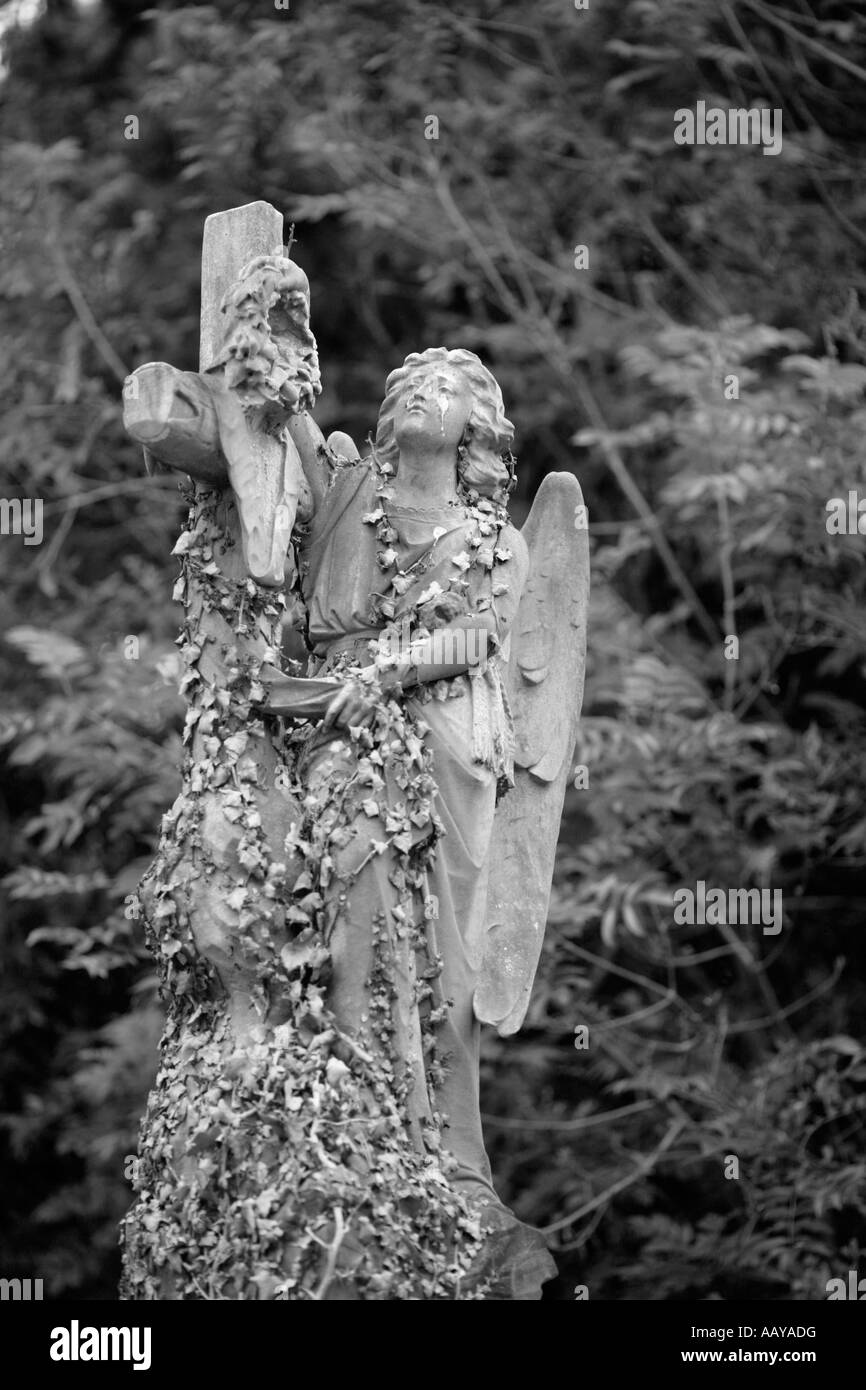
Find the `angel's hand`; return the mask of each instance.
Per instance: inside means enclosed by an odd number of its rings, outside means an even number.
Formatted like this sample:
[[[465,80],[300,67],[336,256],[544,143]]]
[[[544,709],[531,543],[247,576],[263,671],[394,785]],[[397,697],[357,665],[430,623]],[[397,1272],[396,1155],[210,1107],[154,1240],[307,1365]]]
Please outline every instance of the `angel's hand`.
[[[331,453],[337,457],[353,462],[360,460],[360,453],[352,438],[347,433],[340,431],[334,431],[328,436],[327,446]]]
[[[362,683],[355,679],[349,679],[337,693],[328,705],[323,721],[323,728],[366,725],[372,720],[380,694],[376,686]]]
[[[468,611],[467,600],[462,596],[446,592],[431,599],[418,608],[418,617],[420,625],[432,630],[446,625],[455,619],[467,615]]]

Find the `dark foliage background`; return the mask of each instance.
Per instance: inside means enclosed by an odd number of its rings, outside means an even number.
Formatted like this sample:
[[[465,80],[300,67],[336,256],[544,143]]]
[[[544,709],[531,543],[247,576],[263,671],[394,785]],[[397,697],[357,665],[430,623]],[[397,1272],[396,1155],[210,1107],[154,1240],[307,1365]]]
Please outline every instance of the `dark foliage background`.
[[[590,789],[569,792],[543,964],[526,1027],[518,1039],[488,1041],[483,1076],[489,1143],[501,1192],[523,1218],[548,1229],[563,1272],[553,1298],[586,1284],[591,1299],[824,1298],[826,1281],[856,1267],[865,1238],[866,1048],[863,914],[866,849],[866,539],[826,533],[825,502],[863,484],[866,12],[855,0],[598,0],[580,12],[566,0],[464,0],[458,7],[412,0],[229,0],[188,8],[138,0],[47,1],[36,17],[5,30],[0,116],[3,496],[44,498],[45,541],[0,540],[0,769],[2,1275],[43,1277],[50,1297],[114,1298],[117,1223],[130,1198],[124,1171],[155,1062],[160,1013],[137,925],[123,913],[179,782],[181,703],[175,692],[172,544],[183,514],[174,480],[149,479],[119,423],[123,373],[148,358],[197,366],[199,243],[208,212],[264,197],[296,223],[296,257],[308,272],[326,387],[316,418],[364,438],[374,422],[385,375],[407,352],[442,342],[476,349],[497,374],[518,430],[521,516],[546,470],[577,470],[590,507],[594,582],[585,714],[575,761],[588,767]],[[765,103],[783,111],[784,151],[673,145],[673,111],[702,99],[725,108]],[[701,879],[711,886],[782,888],[784,928],[673,925],[672,893]],[[736,634],[740,659],[724,659],[724,636]],[[590,1048],[574,1048],[576,1026],[589,1025]],[[439,117],[439,140],[424,139],[427,116]],[[576,245],[589,247],[589,269],[575,269]],[[724,398],[728,375],[739,376],[739,400]]]

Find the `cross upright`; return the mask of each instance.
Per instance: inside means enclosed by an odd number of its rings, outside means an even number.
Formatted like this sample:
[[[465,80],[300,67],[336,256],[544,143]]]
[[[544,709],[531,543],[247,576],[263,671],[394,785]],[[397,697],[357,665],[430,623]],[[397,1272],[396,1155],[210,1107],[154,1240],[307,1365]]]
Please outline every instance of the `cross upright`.
[[[237,505],[236,517],[225,518],[233,530],[239,528],[240,549],[254,581],[281,586],[290,533],[305,485],[299,455],[289,439],[277,437],[289,411],[263,407],[243,412],[242,405],[250,405],[250,389],[265,373],[269,363],[256,360],[279,344],[279,329],[292,330],[287,302],[308,301],[308,286],[303,272],[284,257],[282,246],[283,216],[270,204],[261,201],[209,215],[204,228],[201,287],[200,372],[185,372],[163,362],[148,363],[134,371],[124,387],[124,423],[128,432],[144,446],[146,463],[180,470],[208,489],[232,487]],[[241,321],[226,316],[226,299],[244,268],[268,261],[276,268],[268,281],[261,275],[250,284]],[[280,297],[271,324],[267,297]]]

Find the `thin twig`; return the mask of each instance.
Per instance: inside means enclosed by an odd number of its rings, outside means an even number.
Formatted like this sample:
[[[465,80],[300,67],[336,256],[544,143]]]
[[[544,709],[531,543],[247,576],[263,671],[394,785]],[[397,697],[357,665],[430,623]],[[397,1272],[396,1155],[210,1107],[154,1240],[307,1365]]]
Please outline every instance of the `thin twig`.
[[[775,12],[756,0],[743,0],[745,6],[761,16],[766,22],[780,29],[836,66],[861,80],[866,82],[866,70],[808,36],[794,26],[788,23]]]
[[[654,248],[698,299],[703,301],[709,310],[714,314],[724,317],[729,313],[728,304],[713,290],[707,290],[686,262],[657,229],[649,216],[645,214],[640,218],[639,227]]]
[[[728,1034],[732,1036],[774,1026],[785,1020],[834,987],[841,975],[845,962],[840,958],[836,963],[832,974],[816,988],[791,1004],[779,1009],[772,1015],[728,1025]]]
[[[327,1248],[327,1257],[325,1269],[318,1287],[313,1297],[315,1301],[322,1301],[326,1292],[334,1277],[336,1262],[346,1231],[346,1226],[343,1216],[342,1207],[336,1206],[333,1211],[335,1228],[334,1236]]]
[[[785,109],[784,97],[760,56],[730,6],[723,1],[721,8],[731,30],[749,52],[755,67],[781,109]],[[845,232],[862,247],[866,247],[866,236],[834,203],[823,181],[810,161],[807,165],[807,174],[825,205]],[[790,99],[807,126],[811,121],[811,115],[795,91]],[[814,41],[789,26],[785,31],[788,35],[814,46]]]
[[[522,1131],[526,1130],[553,1131],[560,1133],[578,1133],[657,1106],[658,1100],[650,1100],[637,1102],[615,1109],[569,1120],[514,1119],[505,1117],[482,1114],[483,1124],[500,1129]]]
[[[178,480],[154,476],[98,486],[85,492],[70,494],[63,498],[44,505],[43,510],[45,514],[72,509],[78,509],[99,501],[129,493],[159,490],[167,492],[176,490]]]
[[[714,645],[719,641],[719,630],[704,606],[673,552],[649,503],[630,473],[621,452],[606,436],[608,429],[607,423],[583,373],[576,371],[573,378],[579,400],[588,419],[599,435],[599,444],[603,457],[624,494],[643,521],[654,545],[671,579],[684,598],[708,641]],[[562,375],[567,375],[564,369],[560,369]]]
[[[715,645],[718,641],[719,632],[675,556],[647,500],[631,475],[621,453],[605,436],[608,432],[607,423],[584,374],[578,370],[570,371],[567,365],[568,351],[556,328],[542,315],[537,323],[528,315],[503,278],[478,234],[456,204],[445,176],[437,164],[433,168],[434,185],[441,204],[455,227],[460,231],[505,307],[510,311],[517,322],[523,321],[544,352],[552,368],[569,389],[575,389],[586,417],[601,437],[600,445],[604,459],[625,495],[648,529],[654,545],[674,584],[680,591],[709,641]]]
[[[130,372],[99,325],[75,276],[65,253],[56,207],[52,206],[52,229],[47,239],[49,253],[54,263],[58,277],[84,330],[105,362],[122,384]]]
[[[662,1141],[652,1154],[641,1160],[636,1171],[615,1183],[610,1188],[568,1215],[540,1229],[542,1234],[549,1235],[572,1225],[635,1183],[648,1176],[664,1153],[668,1150],[683,1128],[686,1121],[679,1118],[672,1123]]]
[[[736,665],[738,658],[738,642],[735,591],[731,562],[733,539],[728,502],[722,486],[716,489],[716,496],[720,533],[719,560],[723,593],[723,616],[724,634],[726,642],[733,637],[735,645],[735,656],[725,661],[724,711],[731,715],[736,695]]]

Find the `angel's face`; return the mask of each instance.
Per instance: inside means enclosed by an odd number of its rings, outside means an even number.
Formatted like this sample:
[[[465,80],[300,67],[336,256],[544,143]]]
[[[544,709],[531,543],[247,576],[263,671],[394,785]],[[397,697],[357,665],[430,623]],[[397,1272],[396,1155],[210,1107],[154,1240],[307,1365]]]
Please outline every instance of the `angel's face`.
[[[394,434],[397,445],[410,444],[416,448],[426,443],[439,450],[444,446],[455,449],[462,439],[472,411],[473,401],[471,390],[459,370],[445,365],[433,365],[420,369],[412,376],[404,388],[403,395],[397,407],[394,422]]]

